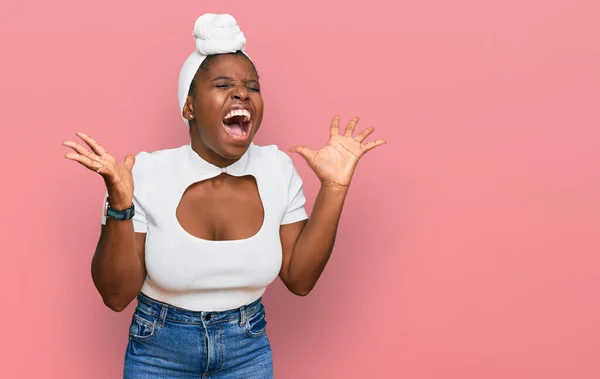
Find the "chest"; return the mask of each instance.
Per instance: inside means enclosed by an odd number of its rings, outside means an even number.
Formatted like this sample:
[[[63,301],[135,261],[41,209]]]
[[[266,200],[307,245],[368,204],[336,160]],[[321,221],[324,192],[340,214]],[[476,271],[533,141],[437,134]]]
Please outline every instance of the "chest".
[[[263,225],[265,216],[265,211],[257,181],[253,176],[233,177],[224,174],[214,178],[193,183],[183,191],[176,208],[176,218],[181,227],[189,234],[195,237],[207,240],[219,241],[224,240],[238,240],[250,238],[258,233]]]

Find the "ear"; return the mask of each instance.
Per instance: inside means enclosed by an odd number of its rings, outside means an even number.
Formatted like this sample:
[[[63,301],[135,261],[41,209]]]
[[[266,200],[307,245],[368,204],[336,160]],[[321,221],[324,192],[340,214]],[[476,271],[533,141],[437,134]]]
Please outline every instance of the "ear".
[[[182,112],[182,116],[186,119],[190,121],[194,119],[193,100],[191,96],[188,96],[184,105]]]

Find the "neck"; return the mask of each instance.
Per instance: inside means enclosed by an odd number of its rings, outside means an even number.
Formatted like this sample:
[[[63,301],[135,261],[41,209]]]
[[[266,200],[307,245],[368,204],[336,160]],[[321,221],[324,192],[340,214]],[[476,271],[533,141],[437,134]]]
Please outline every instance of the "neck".
[[[227,167],[238,161],[241,157],[236,158],[232,159],[223,157],[217,153],[209,146],[205,142],[199,135],[196,127],[193,124],[191,127],[191,146],[192,150],[198,154],[203,160],[215,166],[220,168]]]

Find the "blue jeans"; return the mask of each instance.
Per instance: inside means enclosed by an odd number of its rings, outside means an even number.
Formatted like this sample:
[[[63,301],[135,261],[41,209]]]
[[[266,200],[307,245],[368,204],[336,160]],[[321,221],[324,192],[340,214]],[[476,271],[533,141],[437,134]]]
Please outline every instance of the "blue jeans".
[[[159,379],[200,378],[227,379],[273,379],[273,372],[271,348],[265,332],[266,324],[264,308],[261,299],[237,309],[219,312],[197,312],[174,307],[140,294],[138,298],[138,305],[133,316],[129,332],[129,342],[126,351],[124,369],[124,379]]]

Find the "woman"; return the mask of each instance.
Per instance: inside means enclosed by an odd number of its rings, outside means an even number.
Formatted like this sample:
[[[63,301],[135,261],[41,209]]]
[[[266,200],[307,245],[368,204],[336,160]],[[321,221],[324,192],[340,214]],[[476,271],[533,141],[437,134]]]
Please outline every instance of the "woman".
[[[332,119],[328,144],[317,152],[298,145],[289,151],[301,154],[320,179],[321,185],[310,219],[306,215],[302,182],[290,158],[275,146],[256,146],[251,142],[261,125],[263,105],[257,71],[244,49],[246,39],[231,15],[204,14],[195,23],[196,48],[183,65],[179,79],[179,103],[182,117],[189,127],[191,139],[189,144],[176,148],[129,156],[121,163],[108,153],[105,147],[83,133],[76,133],[90,149],[71,141],[65,141],[64,145],[74,150],[65,156],[104,177],[107,188],[101,234],[92,263],[93,280],[105,304],[113,310],[121,311],[137,296],[138,304],[132,319],[125,359],[124,378],[184,378],[206,376],[213,378],[269,378],[273,375],[270,345],[265,333],[266,323],[261,298],[267,286],[278,276],[292,293],[303,297],[313,289],[330,256],[342,208],[356,164],[362,155],[386,141],[364,142],[374,129],[369,128],[352,137],[358,118],[353,118],[341,134],[338,129],[339,117]]]

